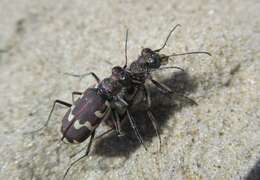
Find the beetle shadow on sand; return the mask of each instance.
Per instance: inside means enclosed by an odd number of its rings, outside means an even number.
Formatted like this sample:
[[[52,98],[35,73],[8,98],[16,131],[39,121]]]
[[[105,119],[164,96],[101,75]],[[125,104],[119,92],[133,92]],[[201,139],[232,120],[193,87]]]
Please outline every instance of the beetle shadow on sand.
[[[114,157],[118,157],[122,156],[128,158],[130,154],[139,148],[143,148],[139,142],[128,120],[126,122],[122,127],[123,131],[126,135],[119,138],[115,132],[109,134],[103,137],[96,141],[93,149],[93,153],[99,156]],[[162,129],[166,128],[166,124],[170,117],[174,116],[174,113],[179,111],[187,106],[192,106],[193,104],[184,98],[180,96],[174,96],[168,97],[162,94],[157,88],[150,84],[150,90],[152,105],[151,110],[157,121],[160,134],[162,133]],[[173,73],[171,77],[160,81],[160,82],[165,84],[177,93],[180,94],[184,94],[187,96],[192,92],[196,91],[197,87],[196,78],[192,78],[187,72],[181,72]],[[141,135],[148,150],[150,145],[149,145],[153,138],[157,136],[152,124],[146,113],[145,109],[141,110],[139,104],[136,110],[131,111]]]
[[[250,171],[245,178],[247,180],[259,180],[260,178],[260,159],[259,159],[254,166]]]

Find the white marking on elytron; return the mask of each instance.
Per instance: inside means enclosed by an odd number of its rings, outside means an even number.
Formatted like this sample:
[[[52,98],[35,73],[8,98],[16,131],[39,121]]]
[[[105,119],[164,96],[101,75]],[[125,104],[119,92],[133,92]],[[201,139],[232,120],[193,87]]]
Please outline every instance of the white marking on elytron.
[[[67,138],[65,138],[62,140],[66,143],[72,143],[70,142],[69,142]]]
[[[73,109],[74,111],[75,105],[72,105],[71,108],[71,110],[68,117],[68,121],[71,121],[74,117],[74,115],[72,113]]]
[[[87,120],[84,124],[80,124],[79,120],[76,120],[74,124],[74,128],[78,130],[79,129],[82,127],[86,127],[91,131],[95,129],[95,126],[92,126],[90,122],[88,121]]]
[[[80,100],[84,95],[84,93],[82,93],[79,98]]]
[[[106,108],[104,112],[99,111],[101,110],[95,112],[95,115],[99,118],[103,118],[106,113],[107,113],[110,108],[108,107],[110,107],[110,103],[107,101],[105,102]]]
[[[75,140],[73,140],[73,143],[77,144],[81,143]]]

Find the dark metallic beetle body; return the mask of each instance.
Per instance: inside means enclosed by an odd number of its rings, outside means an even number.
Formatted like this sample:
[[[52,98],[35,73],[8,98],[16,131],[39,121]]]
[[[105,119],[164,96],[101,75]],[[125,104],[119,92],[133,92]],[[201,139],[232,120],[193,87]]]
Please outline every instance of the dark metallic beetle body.
[[[91,73],[98,82],[96,88],[88,88],[84,93],[76,92],[74,93],[82,96],[79,98],[72,104],[59,100],[55,101],[47,121],[46,127],[56,103],[62,104],[70,108],[65,115],[62,121],[61,131],[63,135],[62,139],[64,139],[71,143],[80,143],[84,141],[90,136],[90,140],[86,152],[83,156],[72,163],[64,175],[64,179],[71,167],[79,160],[88,155],[95,133],[96,129],[102,121],[107,120],[107,124],[112,124],[113,128],[117,130],[120,135],[120,127],[126,114],[132,127],[139,141],[146,149],[145,145],[133,118],[129,110],[132,107],[138,104],[145,99],[147,104],[147,114],[152,123],[159,138],[159,142],[161,143],[159,132],[155,119],[151,111],[151,103],[149,91],[145,85],[146,81],[150,80],[159,90],[168,95],[174,93],[172,90],[165,85],[154,80],[151,75],[151,72],[162,69],[161,66],[167,64],[170,57],[173,56],[188,54],[201,53],[210,54],[206,52],[192,52],[180,54],[174,54],[167,56],[159,53],[165,46],[171,34],[178,25],[177,24],[170,32],[165,42],[162,47],[156,50],[152,50],[148,48],[144,48],[137,60],[132,62],[127,69],[127,54],[126,54],[126,62],[124,68],[118,67],[120,66],[113,67],[111,76],[99,82],[99,78],[93,73]],[[127,53],[127,38],[126,39],[125,53]],[[164,67],[167,68],[173,68],[182,69],[178,67]],[[112,119],[106,119],[110,115],[112,115]],[[190,99],[182,95],[185,99]]]
[[[93,88],[88,88],[83,94],[83,96],[78,99],[77,100],[73,106],[69,109],[63,119],[62,124],[61,132],[66,140],[71,143],[80,143],[87,139],[91,134],[98,126],[101,122],[101,121],[107,117],[110,111],[110,103],[103,97],[99,95],[98,94],[98,90]]]
[[[144,48],[141,53],[141,54],[136,61],[134,61],[130,64],[129,69],[132,73],[137,74],[142,74],[146,72],[150,72],[151,70],[160,68],[161,65],[164,65],[168,63],[168,60],[169,56],[166,56],[162,54],[160,54],[148,48]]]
[[[96,88],[88,88],[74,104],[70,108],[65,115],[63,119],[62,124],[61,131],[63,135],[62,139],[67,141],[71,143],[81,143],[89,137],[102,121],[104,121],[109,115],[111,110],[110,103],[115,105],[118,100],[116,100],[116,95],[120,92],[122,88],[122,84],[127,84],[128,79],[124,78],[124,74],[121,74],[125,71],[120,67],[117,66],[112,69],[112,75],[108,78],[103,79],[102,81],[97,84]],[[121,107],[116,109],[120,110]]]
[[[203,51],[199,51],[183,53],[179,54],[174,53],[170,55],[161,54],[160,51],[165,47],[168,40],[173,31],[180,25],[176,25],[170,32],[165,41],[162,47],[156,50],[153,50],[149,48],[142,48],[141,55],[127,67],[127,63],[126,61],[125,70],[129,77],[130,81],[130,85],[123,87],[121,92],[116,96],[120,96],[123,99],[129,104],[128,108],[137,104],[146,99],[147,103],[149,109],[151,105],[151,102],[147,102],[150,100],[149,90],[145,86],[146,81],[149,80],[162,92],[165,94],[174,94],[178,96],[181,96],[192,103],[192,104],[196,104],[196,102],[189,98],[183,95],[179,95],[174,92],[167,86],[158,82],[152,78],[151,72],[158,70],[165,69],[173,68],[178,69],[184,71],[182,68],[174,66],[168,67],[162,67],[160,66],[168,64],[169,58],[173,56],[185,55],[192,54],[206,54],[210,56],[212,55],[207,52]],[[151,116],[151,111],[150,114]]]

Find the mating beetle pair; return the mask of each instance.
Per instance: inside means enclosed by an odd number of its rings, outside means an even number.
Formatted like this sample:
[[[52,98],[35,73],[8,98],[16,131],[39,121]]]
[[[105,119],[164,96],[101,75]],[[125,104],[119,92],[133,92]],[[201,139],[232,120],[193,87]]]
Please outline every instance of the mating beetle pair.
[[[152,50],[148,48],[143,49],[140,56],[127,67],[127,46],[128,30],[126,34],[125,51],[126,62],[124,66],[122,67],[117,66],[112,68],[112,73],[110,77],[106,78],[101,81],[93,72],[82,75],[72,75],[75,76],[80,76],[91,75],[97,80],[97,86],[94,88],[89,88],[82,93],[80,92],[73,92],[72,94],[73,104],[68,103],[60,100],[55,101],[45,126],[47,126],[54,108],[57,103],[69,107],[69,108],[62,121],[61,131],[63,135],[61,139],[71,143],[80,143],[86,140],[90,135],[90,138],[86,152],[82,157],[72,163],[65,173],[64,178],[72,166],[79,160],[88,155],[95,135],[96,129],[100,123],[106,120],[111,122],[112,121],[114,125],[113,128],[121,135],[121,126],[126,116],[127,116],[132,127],[140,143],[146,148],[134,119],[129,110],[131,107],[139,103],[145,99],[147,106],[147,114],[153,125],[160,140],[160,137],[155,118],[150,109],[151,105],[151,100],[149,90],[145,85],[146,81],[150,80],[159,90],[165,94],[177,94],[164,84],[158,82],[152,78],[151,72],[158,70],[173,68],[184,70],[176,66],[164,67],[160,66],[167,64],[170,57],[189,54],[202,53],[210,55],[208,52],[191,52],[179,54],[165,55],[159,53],[165,46],[172,33],[179,25],[177,25],[171,30],[162,47],[156,50]],[[80,95],[80,97],[74,102],[74,95]],[[194,103],[194,101],[183,95],[183,97]],[[112,119],[106,119],[111,115]]]

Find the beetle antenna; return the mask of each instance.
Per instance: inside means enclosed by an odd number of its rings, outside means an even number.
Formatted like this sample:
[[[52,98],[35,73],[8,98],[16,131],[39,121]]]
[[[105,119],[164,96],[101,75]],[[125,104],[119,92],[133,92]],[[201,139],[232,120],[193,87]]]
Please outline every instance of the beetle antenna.
[[[126,31],[125,47],[125,64],[123,68],[124,70],[127,66],[127,60],[128,62],[127,53],[127,49],[128,35],[128,28]]]
[[[167,37],[162,47],[156,50],[154,50],[154,52],[158,52],[162,50],[166,45],[170,37],[174,31],[177,27],[181,26],[182,25],[178,24],[172,28]]]
[[[196,51],[192,52],[189,52],[177,54],[178,53],[173,53],[173,54],[168,56],[168,57],[177,56],[185,55],[196,54],[207,54],[208,56],[212,56],[209,52],[203,51]]]

